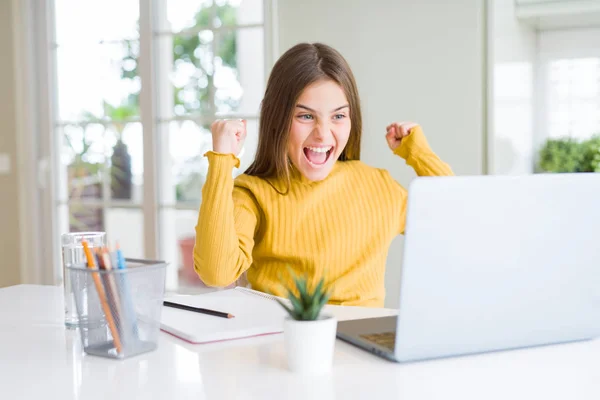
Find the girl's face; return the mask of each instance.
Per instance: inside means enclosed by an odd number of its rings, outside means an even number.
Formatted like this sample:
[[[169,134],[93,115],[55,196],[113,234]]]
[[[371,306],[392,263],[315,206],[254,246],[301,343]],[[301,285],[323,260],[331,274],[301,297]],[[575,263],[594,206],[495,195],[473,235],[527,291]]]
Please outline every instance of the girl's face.
[[[288,155],[291,161],[304,177],[311,181],[319,181],[325,179],[331,171],[336,161],[347,144],[351,128],[350,113],[348,102],[343,90],[336,82],[329,80],[323,80],[314,83],[305,88],[299,98],[294,110],[288,145]]]

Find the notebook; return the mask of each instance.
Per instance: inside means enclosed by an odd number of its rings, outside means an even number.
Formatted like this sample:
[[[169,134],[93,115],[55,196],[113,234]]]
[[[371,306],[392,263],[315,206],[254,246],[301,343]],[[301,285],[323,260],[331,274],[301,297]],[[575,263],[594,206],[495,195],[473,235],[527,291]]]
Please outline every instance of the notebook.
[[[161,329],[192,344],[200,344],[283,332],[283,321],[287,313],[274,299],[274,297],[264,293],[241,287],[234,288],[198,295],[180,295],[164,298],[168,301],[198,307],[207,308],[232,314],[236,317],[229,319],[163,306],[161,320]]]

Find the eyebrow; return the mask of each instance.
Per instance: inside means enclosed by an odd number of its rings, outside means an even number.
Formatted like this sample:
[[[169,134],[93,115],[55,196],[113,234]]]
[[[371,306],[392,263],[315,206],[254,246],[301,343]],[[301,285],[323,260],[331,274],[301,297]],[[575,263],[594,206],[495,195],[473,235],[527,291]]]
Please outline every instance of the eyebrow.
[[[297,108],[301,108],[311,112],[316,113],[316,111],[306,106],[301,104],[297,104],[296,106]],[[340,110],[350,106],[347,104],[342,106],[341,106],[331,111],[332,113]]]

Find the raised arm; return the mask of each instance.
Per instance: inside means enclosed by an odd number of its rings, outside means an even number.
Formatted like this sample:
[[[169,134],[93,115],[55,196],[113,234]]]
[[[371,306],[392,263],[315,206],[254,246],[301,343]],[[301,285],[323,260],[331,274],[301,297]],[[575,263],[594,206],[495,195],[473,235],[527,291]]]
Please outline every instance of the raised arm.
[[[403,158],[414,169],[418,176],[453,176],[454,174],[449,165],[441,160],[433,151],[430,147],[420,126],[413,123],[395,123],[388,126],[386,137],[389,146],[395,154]],[[404,233],[406,220],[406,215],[408,194],[405,188],[398,184],[394,185],[396,191],[400,209],[399,233]]]
[[[233,167],[239,167],[238,156],[246,136],[246,123],[242,120],[217,120],[211,126],[214,151],[206,153],[209,163],[207,178],[202,190],[202,201],[199,212],[194,250],[194,268],[204,283],[210,286],[226,286],[232,283],[251,266],[255,232],[260,223],[258,207],[253,196],[248,190],[241,188],[234,188]]]
[[[260,214],[252,194],[245,189],[234,187],[232,175],[233,167],[239,166],[239,160],[232,154],[221,154],[210,152],[206,154],[210,163],[206,181],[202,190],[202,200],[196,230],[196,240],[194,248],[194,268],[204,283],[210,286],[226,286],[232,283],[252,265],[252,252],[254,245],[254,236],[260,222]]]
[[[454,174],[449,165],[441,160],[433,151],[430,147],[424,134],[421,127],[415,124],[397,124],[397,126],[392,125],[391,130],[395,130],[393,138],[390,138],[390,129],[388,129],[388,143],[396,155],[401,157],[414,169],[418,176],[453,176]]]

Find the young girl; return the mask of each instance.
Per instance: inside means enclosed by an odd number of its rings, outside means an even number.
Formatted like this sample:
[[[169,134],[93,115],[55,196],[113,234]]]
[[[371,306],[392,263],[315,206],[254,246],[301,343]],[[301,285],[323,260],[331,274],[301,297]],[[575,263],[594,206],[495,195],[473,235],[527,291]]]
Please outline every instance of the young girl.
[[[297,274],[307,274],[317,280],[323,276],[332,293],[330,304],[383,306],[385,294],[384,279],[386,257],[392,238],[404,231],[407,193],[385,170],[370,167],[359,161],[362,124],[359,96],[353,75],[345,59],[335,50],[323,44],[299,44],[288,50],[276,63],[270,75],[261,108],[258,146],[255,161],[242,176],[232,179],[233,167],[240,167],[238,158],[246,133],[245,121],[217,120],[212,124],[213,150],[207,153],[209,168],[203,189],[194,250],[194,266],[200,277],[208,286],[224,286],[234,283],[243,273],[253,289],[285,296],[285,287],[291,283],[287,265]],[[450,167],[439,159],[430,148],[419,126],[412,123],[393,123],[388,126],[385,137],[391,150],[406,161],[420,176],[453,175]]]

